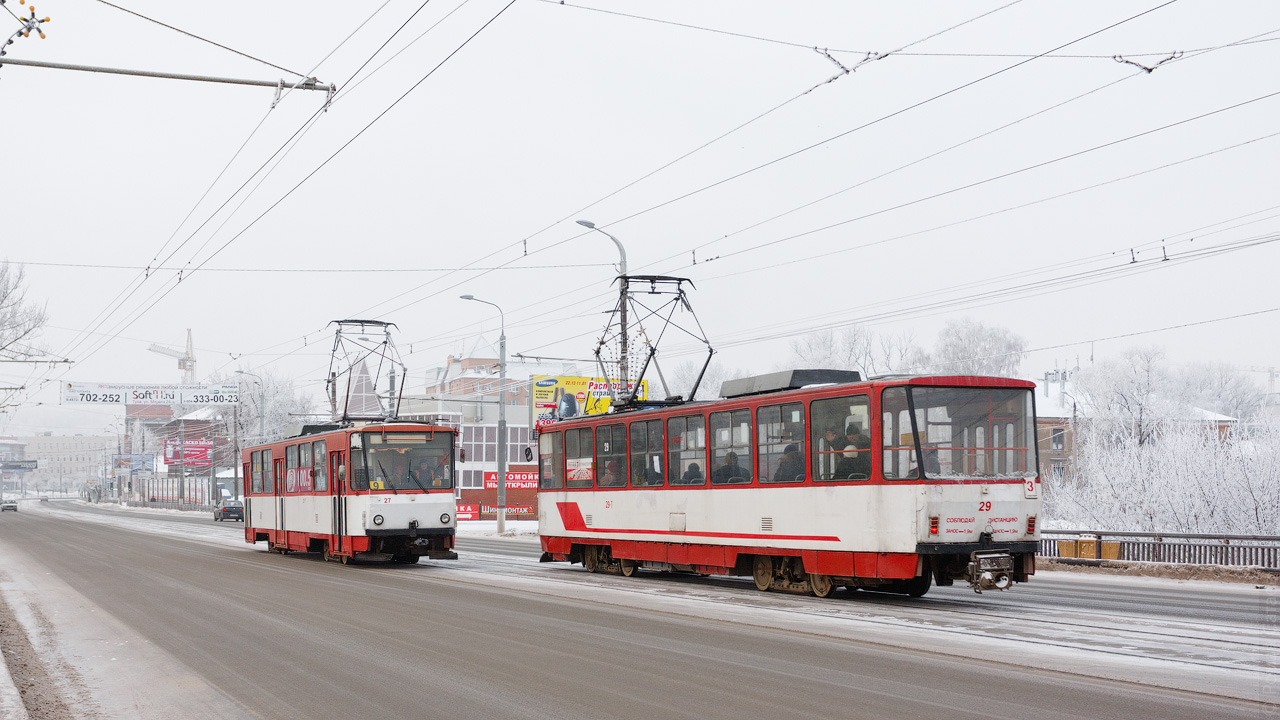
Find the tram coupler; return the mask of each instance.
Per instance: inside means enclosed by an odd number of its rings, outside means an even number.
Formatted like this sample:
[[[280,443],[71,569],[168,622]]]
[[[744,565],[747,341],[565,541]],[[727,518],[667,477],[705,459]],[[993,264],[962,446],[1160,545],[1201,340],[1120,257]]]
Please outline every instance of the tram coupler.
[[[997,589],[1003,591],[1012,585],[1011,573],[1013,569],[1013,559],[1011,554],[1006,551],[975,551],[971,553],[965,577],[975,592],[980,594],[984,590]]]

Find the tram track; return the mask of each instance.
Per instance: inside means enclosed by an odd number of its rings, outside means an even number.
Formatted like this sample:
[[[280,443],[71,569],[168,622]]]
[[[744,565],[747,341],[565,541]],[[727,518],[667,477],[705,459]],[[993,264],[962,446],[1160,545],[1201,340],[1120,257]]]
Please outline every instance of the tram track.
[[[657,597],[677,596],[709,604],[726,603],[763,612],[781,611],[816,618],[844,620],[890,628],[922,629],[955,637],[1002,640],[1041,647],[1049,646],[1142,660],[1156,660],[1190,666],[1254,672],[1280,677],[1280,633],[1262,626],[1161,619],[1142,614],[1120,615],[1101,623],[1097,617],[1074,619],[1060,616],[1075,609],[1051,608],[1058,617],[1047,617],[1045,604],[1053,599],[1046,590],[1037,590],[1037,605],[1023,607],[1002,596],[1000,603],[989,608],[974,606],[977,601],[946,597],[944,589],[936,588],[925,598],[915,599],[847,589],[824,601],[785,593],[761,593],[744,580],[641,571],[641,577],[626,578],[609,573],[592,574],[561,564],[542,564],[533,560],[536,545],[524,541],[459,537],[460,562],[430,562],[412,567],[349,566],[343,570],[363,577],[368,573],[402,572],[414,577],[429,571],[431,580],[467,582],[454,574],[467,573],[513,578],[533,577],[584,588],[601,588],[616,592]],[[135,520],[156,518],[157,522],[205,525],[192,518],[177,518],[122,511],[97,511],[94,516],[130,515]],[[527,558],[503,551],[514,546],[529,554]],[[1074,634],[1071,643],[1057,638],[1065,633]],[[469,584],[484,586],[492,584],[481,580]],[[856,609],[844,603],[858,601]],[[888,619],[881,617],[887,614],[900,616]]]
[[[183,538],[173,523],[131,523],[123,528],[102,517],[82,529],[64,523],[71,512],[61,512],[40,523],[38,511],[23,536],[54,540],[40,555],[49,572],[76,567],[71,576],[100,596],[110,576],[103,554],[153,548],[154,557],[140,567],[123,566],[117,587],[139,587],[152,578],[160,584],[126,602],[121,617],[150,633],[155,643],[214,673],[210,682],[263,710],[262,717],[279,717],[325,687],[270,659],[297,649],[301,627],[324,626],[333,637],[305,638],[313,652],[351,653],[351,646],[376,648],[378,660],[375,676],[402,679],[395,657],[422,658],[424,633],[455,629],[441,641],[463,653],[459,668],[445,679],[471,692],[449,700],[473,705],[459,717],[514,716],[517,712],[476,711],[474,680],[492,658],[465,654],[471,641],[488,648],[495,637],[530,652],[571,636],[574,656],[632,678],[641,669],[666,687],[680,678],[654,669],[653,660],[687,670],[679,657],[696,658],[699,673],[711,662],[728,664],[730,677],[766,665],[780,678],[803,678],[809,697],[836,698],[859,682],[860,697],[914,703],[919,692],[931,692],[929,708],[962,700],[949,680],[925,681],[934,670],[959,677],[1019,678],[1019,687],[1034,687],[1035,716],[1049,718],[1118,716],[1096,704],[1101,696],[1123,697],[1131,709],[1154,701],[1172,717],[1251,717],[1278,709],[1216,679],[1259,676],[1242,669],[1147,661],[1139,664],[1155,678],[1109,671],[1133,658],[1022,637],[1020,641],[950,626],[922,599],[860,597],[872,606],[756,591],[744,581],[646,573],[645,579],[588,573],[574,566],[537,563],[528,542],[478,537],[470,550],[462,537],[459,561],[424,561],[417,565],[338,565],[309,554],[278,556],[240,542],[239,527]],[[742,692],[762,696],[718,676],[706,680],[735,690],[693,717],[725,717]],[[217,634],[229,626],[243,639],[224,651],[171,634],[189,632]],[[496,683],[516,682],[525,694],[545,681],[538,669],[521,663],[526,678],[498,673]],[[426,624],[414,631],[382,619],[412,608]],[[890,616],[918,604],[932,625]],[[232,681],[266,661],[283,673]],[[982,707],[1009,717],[1031,716],[1032,706]],[[174,602],[204,602],[206,597],[214,604],[191,606],[192,621],[170,609]],[[621,691],[638,712],[653,701],[638,690],[636,695]],[[859,675],[870,672],[893,684],[873,691]],[[682,699],[707,696],[704,684],[681,692]],[[558,654],[556,661],[536,660],[539,666],[581,662]],[[648,636],[651,628],[673,628],[666,640]],[[650,708],[646,717],[670,715],[673,707]],[[1086,705],[1066,707],[1065,697],[1081,697]],[[933,670],[891,671],[902,664]],[[146,595],[161,603],[134,607]],[[1197,685],[1197,677],[1215,678],[1214,683]],[[825,714],[840,713],[824,699]],[[732,651],[721,644],[740,637]],[[953,717],[978,717],[976,710]],[[886,705],[879,716],[896,714]]]

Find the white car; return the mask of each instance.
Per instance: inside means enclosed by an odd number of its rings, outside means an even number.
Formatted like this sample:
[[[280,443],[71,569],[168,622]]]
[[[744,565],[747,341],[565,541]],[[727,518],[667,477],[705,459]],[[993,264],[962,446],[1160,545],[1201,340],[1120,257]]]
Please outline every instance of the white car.
[[[0,511],[18,511],[18,506],[16,500],[4,500],[0,502]]]

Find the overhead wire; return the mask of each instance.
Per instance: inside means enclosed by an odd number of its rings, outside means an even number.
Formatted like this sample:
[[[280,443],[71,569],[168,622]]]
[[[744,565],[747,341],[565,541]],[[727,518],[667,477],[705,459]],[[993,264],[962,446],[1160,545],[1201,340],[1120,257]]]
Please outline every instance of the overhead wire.
[[[299,181],[253,220],[192,269],[190,274],[200,271],[205,265],[233,243],[285,200],[388,113],[453,57],[464,48],[478,35],[514,4],[515,0],[510,0],[502,9],[485,23],[385,109]],[[175,284],[135,314],[123,327],[127,327],[147,312],[174,289]],[[89,353],[89,357],[96,353],[106,343],[103,343]]]
[[[1125,81],[1145,76],[1146,72],[1136,71],[1131,74],[1054,104],[935,152],[818,199],[804,204],[734,231],[726,235],[697,246],[693,249],[703,249],[720,241],[790,214],[874,180],[882,178],[973,142],[1037,116],[1076,101]],[[1178,61],[1191,59],[1214,51],[1238,46],[1260,37],[1280,32],[1279,28],[1200,51],[1185,53]],[[641,267],[650,267],[683,256],[688,251],[681,251]],[[566,292],[561,292],[556,297],[536,302],[517,308],[514,312],[534,307],[564,296]],[[588,289],[593,286],[585,285],[567,292],[574,293]],[[689,264],[678,268],[661,271],[667,273],[689,268]],[[589,302],[605,295],[597,294],[580,302]],[[547,248],[533,251],[538,253]]]
[[[300,73],[259,58],[176,27],[107,1],[108,0],[97,0],[97,2],[163,27],[200,41],[217,47],[235,54],[296,76],[305,77]]]
[[[851,73],[852,69],[841,67],[845,70],[822,83],[811,87],[760,113],[629,182],[552,222],[543,228],[486,255],[472,262],[481,262],[514,247],[527,245],[527,242],[568,220],[621,193],[735,133],[759,121],[807,95],[820,86]],[[1015,1],[930,34],[902,47],[909,47],[939,36],[1018,3],[1023,0]],[[362,310],[357,314],[364,314],[429,285],[432,281],[407,290]],[[534,251],[539,252],[589,234],[584,232],[550,246]],[[877,55],[873,60],[879,60],[894,54],[890,52]],[[405,308],[401,306],[392,310],[381,312],[385,315]]]
[[[189,237],[177,246],[164,260],[159,260],[160,256],[207,197],[263,125],[272,112],[289,93],[285,92],[271,107],[209,185],[201,196],[166,240],[155,253],[149,265],[157,263],[161,265],[167,262],[189,242],[207,223],[213,217],[224,208],[229,201],[244,188],[244,184],[234,192],[230,198],[216,209],[209,219],[196,228]],[[98,314],[89,322],[89,327],[96,330],[132,296],[150,276],[150,267],[142,275],[132,281],[110,301],[100,309]],[[350,34],[345,38],[319,62],[313,68],[311,72],[315,71],[320,65],[354,36],[355,32],[362,28],[378,14],[388,3],[384,2]],[[324,109],[323,105],[304,123],[304,127],[319,117]],[[63,354],[69,355],[79,348],[82,343],[73,341],[73,345],[67,348]],[[299,134],[295,131],[294,138]]]

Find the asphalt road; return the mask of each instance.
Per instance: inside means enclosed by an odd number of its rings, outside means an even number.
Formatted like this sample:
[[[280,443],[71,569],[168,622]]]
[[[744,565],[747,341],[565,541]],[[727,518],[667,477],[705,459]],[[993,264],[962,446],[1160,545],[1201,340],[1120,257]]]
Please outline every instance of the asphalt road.
[[[978,596],[966,586],[933,587],[923,601],[929,604],[952,609],[1029,615],[1059,613],[1065,611],[1085,611],[1099,618],[1122,617],[1167,622],[1187,622],[1207,625],[1222,624],[1275,630],[1280,622],[1265,593],[1244,594],[1210,583],[1180,583],[1176,592],[1138,580],[1128,583],[1081,573],[1058,572],[1042,574],[1005,592],[988,592]],[[459,552],[534,558],[542,552],[536,539],[523,540],[459,536],[456,541]],[[153,521],[225,528],[229,536],[242,537],[243,524],[235,521],[216,522],[207,514],[172,515],[135,513]],[[749,578],[666,576],[668,582],[701,584],[716,587],[741,587],[746,592],[756,593]],[[890,609],[900,607],[904,600],[901,596],[858,591],[858,603]],[[56,505],[62,508],[104,516],[119,517],[123,511],[68,503]]]
[[[592,602],[566,586],[565,595],[515,593],[496,585],[459,581],[442,562],[409,567],[353,567],[143,534],[106,525],[69,522],[34,513],[17,513],[0,521],[0,544],[19,552],[220,691],[249,717],[646,718],[868,717],[1205,718],[1269,718],[1274,708],[1192,694],[892,648],[825,636]]]

